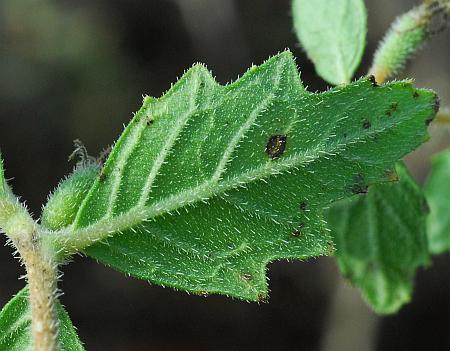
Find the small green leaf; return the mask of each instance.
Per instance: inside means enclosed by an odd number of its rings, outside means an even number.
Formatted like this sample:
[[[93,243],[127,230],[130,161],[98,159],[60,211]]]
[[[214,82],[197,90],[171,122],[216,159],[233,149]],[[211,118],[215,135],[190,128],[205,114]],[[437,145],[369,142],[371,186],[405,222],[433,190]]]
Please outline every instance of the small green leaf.
[[[393,163],[427,139],[425,121],[434,116],[435,93],[414,89],[409,82],[398,82],[376,87],[370,79],[363,79],[350,85],[319,94],[304,91],[291,53],[285,52],[270,59],[261,66],[251,68],[241,79],[227,86],[219,85],[202,65],[195,65],[160,99],[146,98],[143,106],[123,132],[81,206],[72,226],[43,236],[68,254],[81,250],[102,262],[127,273],[159,284],[198,293],[220,293],[251,300],[263,299],[267,294],[266,263],[280,259],[301,259],[329,253],[330,238],[323,226],[322,209],[337,200],[362,191],[370,184],[386,181],[384,170],[393,167]]]
[[[430,209],[430,214],[427,220],[427,230],[430,252],[434,254],[438,254],[450,250],[450,149],[440,153],[433,157],[431,174],[425,186],[425,191]]]
[[[15,351],[31,351],[32,347],[31,324],[31,309],[28,298],[28,289],[24,288],[12,299],[4,306],[0,313],[0,350]],[[56,307],[59,321],[59,333],[60,351],[83,351],[84,349],[68,316],[62,305],[58,302]]]
[[[412,281],[417,267],[429,263],[429,258],[425,226],[428,211],[423,193],[404,165],[398,164],[396,168],[400,178],[399,182],[375,185],[370,187],[367,195],[347,199],[334,204],[325,214],[336,245],[336,250],[335,254],[342,274],[361,290],[363,296],[377,313],[394,313],[405,303],[410,300],[412,292]],[[386,169],[386,173],[390,177],[395,174],[393,170]]]
[[[55,190],[49,197],[48,201],[42,212],[41,219],[42,225],[52,230],[58,230],[72,224],[75,217],[82,202],[86,196],[99,172],[100,166],[94,162],[87,164],[80,164],[69,177],[61,182]]]
[[[325,80],[336,85],[350,82],[353,75],[361,60],[364,51],[367,28],[367,14],[363,0],[293,0],[292,5],[294,28],[298,38],[305,50],[308,56],[314,63],[317,73]]]

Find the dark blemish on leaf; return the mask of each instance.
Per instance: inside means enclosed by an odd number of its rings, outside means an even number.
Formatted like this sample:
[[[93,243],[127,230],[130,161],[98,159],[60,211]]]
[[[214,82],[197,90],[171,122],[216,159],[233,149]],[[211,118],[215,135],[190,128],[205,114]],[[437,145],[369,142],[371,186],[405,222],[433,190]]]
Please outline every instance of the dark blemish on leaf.
[[[154,119],[150,116],[149,115],[146,119],[146,123],[148,127],[149,126],[153,124],[154,123]]]
[[[421,203],[421,208],[424,213],[429,214],[430,212],[430,208],[428,203],[426,199],[424,198],[422,198]]]
[[[391,103],[390,107],[385,111],[386,115],[391,116],[392,114],[393,113],[397,111],[398,109],[398,102],[394,102],[392,103]]]
[[[374,75],[369,75],[368,78],[370,82],[371,82],[373,87],[379,87],[378,83],[377,83]]]
[[[347,138],[347,133],[344,133],[343,136],[343,138]]]
[[[202,80],[199,85],[199,88],[203,89],[205,86],[205,84]]]
[[[99,175],[99,180],[100,182],[104,182],[106,179],[106,175],[104,169],[102,169]]]
[[[384,175],[388,180],[392,182],[394,181],[398,181],[399,179],[397,173],[392,169],[385,169],[384,171]]]
[[[416,91],[414,91],[413,96],[415,99],[419,98],[419,93]]]
[[[241,279],[247,282],[251,281],[252,279],[253,281],[253,277],[252,274],[248,273],[244,273],[241,275]]]
[[[276,159],[280,157],[284,152],[286,147],[287,136],[285,135],[274,135],[272,136],[271,136],[265,148],[265,151],[271,159]]]
[[[365,119],[362,124],[363,129],[369,129],[371,127],[371,123],[370,120],[366,119]]]
[[[292,234],[292,236],[296,237],[300,236],[301,233],[300,230],[296,229],[294,229],[291,234]]]
[[[434,118],[435,117],[432,117],[425,120],[425,125],[428,126],[430,125]]]
[[[300,202],[299,206],[300,210],[305,211],[307,208],[307,203],[305,201],[301,201],[303,202]]]
[[[297,228],[294,229],[291,233],[292,236],[295,237],[299,237],[302,233],[302,229],[303,229],[305,225],[304,223],[300,223]]]
[[[368,189],[368,186],[365,184],[363,175],[359,174],[357,175],[356,175],[354,179],[354,183],[351,188],[352,193],[355,194],[363,194],[367,193]]]

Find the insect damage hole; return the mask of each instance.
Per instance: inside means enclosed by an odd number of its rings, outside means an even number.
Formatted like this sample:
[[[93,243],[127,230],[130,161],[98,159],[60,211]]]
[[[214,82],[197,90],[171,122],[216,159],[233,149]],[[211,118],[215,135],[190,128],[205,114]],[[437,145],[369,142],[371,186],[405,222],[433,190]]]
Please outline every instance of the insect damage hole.
[[[266,145],[265,150],[270,159],[276,159],[280,157],[284,152],[286,147],[287,137],[286,135],[274,135],[269,138],[269,140]]]

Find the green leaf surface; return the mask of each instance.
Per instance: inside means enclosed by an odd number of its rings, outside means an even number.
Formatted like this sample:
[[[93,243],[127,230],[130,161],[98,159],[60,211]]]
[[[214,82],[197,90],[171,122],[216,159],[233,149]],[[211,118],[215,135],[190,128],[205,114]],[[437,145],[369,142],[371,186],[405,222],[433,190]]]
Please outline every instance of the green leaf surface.
[[[431,174],[425,186],[425,191],[430,209],[430,214],[427,220],[427,230],[430,253],[437,254],[450,250],[450,149],[440,153],[433,157]]]
[[[396,168],[400,178],[400,182],[374,185],[370,187],[367,195],[355,197],[343,200],[333,205],[326,213],[326,218],[332,233],[336,247],[335,255],[342,274],[361,290],[363,296],[376,312],[386,314],[395,312],[405,303],[411,299],[412,289],[412,281],[417,267],[429,263],[429,258],[426,233],[426,219],[428,212],[425,199],[422,191],[403,164],[398,164]]]
[[[363,79],[350,85],[319,94],[304,91],[291,53],[284,52],[249,70],[242,78],[226,86],[219,85],[203,65],[195,65],[160,99],[148,98],[120,137],[70,227],[44,237],[70,252],[81,250],[100,261],[119,270],[155,283],[197,293],[219,293],[251,300],[263,299],[267,296],[266,264],[277,259],[301,259],[329,253],[331,249],[330,238],[324,227],[322,209],[337,200],[364,191],[369,184],[386,181],[386,170],[392,169],[394,162],[427,139],[426,122],[434,115],[435,93],[414,89],[409,82],[399,82],[377,87],[370,79]]]
[[[31,309],[28,298],[28,289],[24,288],[12,299],[6,304],[0,313],[0,350],[11,351],[31,351],[32,347],[31,322]],[[59,339],[61,351],[83,351],[84,349],[69,318],[67,313],[59,302],[57,302],[57,313],[59,321]]]
[[[292,11],[295,31],[300,42],[307,54],[314,64],[317,72],[321,77],[330,83],[336,85],[350,82],[353,75],[361,60],[365,46],[367,27],[367,14],[363,0],[314,0],[292,0]]]

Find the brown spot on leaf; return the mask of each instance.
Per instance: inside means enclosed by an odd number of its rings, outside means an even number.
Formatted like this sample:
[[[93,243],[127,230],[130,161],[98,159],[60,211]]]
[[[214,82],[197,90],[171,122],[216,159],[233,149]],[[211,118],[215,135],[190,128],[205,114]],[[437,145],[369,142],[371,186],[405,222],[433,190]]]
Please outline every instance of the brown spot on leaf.
[[[269,138],[269,140],[265,148],[265,151],[271,159],[276,159],[280,157],[284,152],[286,147],[287,137],[286,135],[274,135]]]
[[[100,182],[104,182],[106,179],[106,175],[104,169],[102,169],[99,175],[99,180]]]
[[[389,116],[390,116],[395,112],[398,110],[398,104],[399,106],[398,102],[395,102],[391,103],[390,107],[386,110],[385,114]]]
[[[413,98],[417,99],[418,97],[419,99],[419,93],[416,91],[414,91],[413,96]]]
[[[249,273],[243,273],[242,275],[241,273],[241,278],[243,281],[250,282],[252,279],[253,281],[253,275]]]
[[[365,119],[362,124],[363,129],[369,129],[371,127],[371,123],[369,119]]]
[[[303,202],[300,202],[299,206],[300,210],[305,211],[307,208],[307,203],[305,201],[301,201]]]
[[[304,223],[300,223],[297,228],[294,229],[291,233],[292,236],[295,237],[299,237],[302,233],[302,227],[303,229],[305,225]]]
[[[363,175],[359,174],[357,175],[356,175],[354,179],[354,183],[351,188],[352,193],[355,194],[363,194],[367,193],[368,189],[368,186],[365,184]]]

